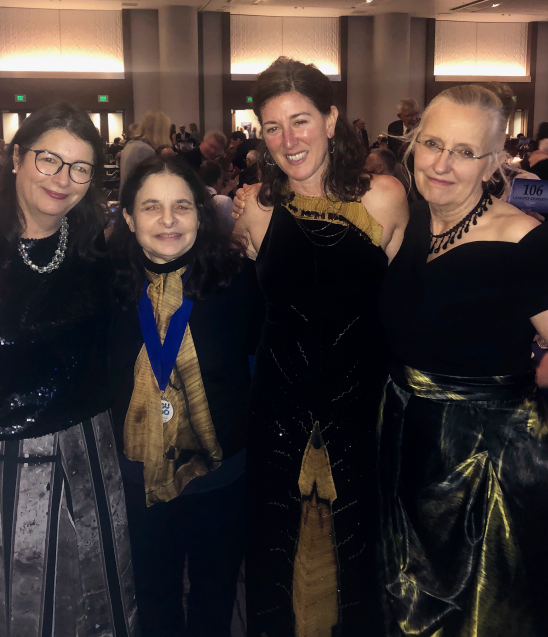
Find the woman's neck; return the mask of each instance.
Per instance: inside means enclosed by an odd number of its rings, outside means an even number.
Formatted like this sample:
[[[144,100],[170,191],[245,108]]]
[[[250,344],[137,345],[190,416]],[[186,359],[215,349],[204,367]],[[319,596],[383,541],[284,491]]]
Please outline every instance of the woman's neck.
[[[431,231],[433,235],[441,234],[451,228],[468,214],[478,203],[482,195],[482,190],[480,189],[471,194],[461,203],[456,204],[453,202],[449,204],[440,205],[431,203],[429,205],[431,216]]]
[[[36,216],[23,212],[25,229],[22,235],[22,238],[38,239],[45,238],[54,234],[59,230],[64,216],[53,216],[41,214]]]

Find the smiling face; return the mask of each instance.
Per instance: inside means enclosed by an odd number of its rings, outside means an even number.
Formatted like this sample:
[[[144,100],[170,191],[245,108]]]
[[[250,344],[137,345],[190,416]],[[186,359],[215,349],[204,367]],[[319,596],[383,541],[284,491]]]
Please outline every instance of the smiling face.
[[[275,162],[289,177],[290,186],[294,189],[305,184],[319,189],[328,161],[328,140],[334,136],[335,126],[338,114],[336,107],[332,106],[329,116],[323,116],[309,100],[299,93],[289,92],[274,98],[266,103],[262,109],[263,135],[265,142]]]
[[[479,197],[482,190],[482,181],[488,181],[494,171],[495,166],[491,156],[479,160],[473,159],[457,160],[447,152],[439,154],[431,152],[421,144],[415,144],[414,149],[414,160],[416,184],[419,191],[428,202],[440,206],[457,207],[468,203],[468,201]],[[474,155],[479,156],[495,149],[493,117],[489,113],[473,107],[459,105],[448,102],[442,102],[431,109],[423,122],[417,139],[423,142],[431,140],[441,147],[449,149],[469,149]]]
[[[180,177],[167,173],[153,174],[147,178],[138,192],[134,203],[133,216],[123,210],[124,217],[130,229],[135,235],[146,256],[152,261],[158,263],[167,263],[176,259],[186,253],[195,243],[199,226],[198,215],[192,191],[186,182]]]
[[[49,222],[54,221],[60,224],[63,217],[85,196],[90,184],[77,184],[69,177],[69,167],[65,165],[59,173],[49,176],[41,174],[36,167],[36,154],[30,150],[20,161],[19,147],[14,145],[14,165],[16,172],[16,192],[27,226],[42,225],[44,221]],[[79,161],[94,164],[94,153],[91,145],[66,131],[58,129],[47,132],[31,145],[32,150],[47,150],[61,157],[64,162],[71,163]]]

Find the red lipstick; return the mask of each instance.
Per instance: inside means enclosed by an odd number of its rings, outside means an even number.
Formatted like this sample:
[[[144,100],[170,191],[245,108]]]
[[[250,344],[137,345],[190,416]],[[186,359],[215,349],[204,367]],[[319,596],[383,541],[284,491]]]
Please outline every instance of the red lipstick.
[[[65,194],[52,191],[49,190],[44,188],[44,191],[52,198],[58,200],[63,200],[67,198],[69,194]]]

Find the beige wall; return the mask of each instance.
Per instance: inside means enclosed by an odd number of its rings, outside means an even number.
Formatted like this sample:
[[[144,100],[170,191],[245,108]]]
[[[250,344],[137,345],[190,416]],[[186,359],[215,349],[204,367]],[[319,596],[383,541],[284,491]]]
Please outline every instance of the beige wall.
[[[204,132],[210,130],[223,130],[223,103],[222,80],[222,14],[218,12],[204,12],[202,16],[203,24],[203,61],[204,83]]]
[[[158,27],[158,10],[131,10],[131,39],[134,99],[134,113],[135,121],[139,122],[147,110],[160,110],[159,40]]]

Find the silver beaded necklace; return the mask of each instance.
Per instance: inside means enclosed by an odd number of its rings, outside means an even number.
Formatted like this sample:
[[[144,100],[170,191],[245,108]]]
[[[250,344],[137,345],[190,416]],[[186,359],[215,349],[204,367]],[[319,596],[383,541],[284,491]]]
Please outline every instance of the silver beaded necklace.
[[[28,255],[27,246],[20,239],[18,246],[18,250],[25,264],[34,270],[40,273],[49,273],[58,268],[62,262],[66,253],[69,225],[65,216],[61,222],[59,243],[54,256],[51,262],[45,266],[38,266],[31,261]]]

